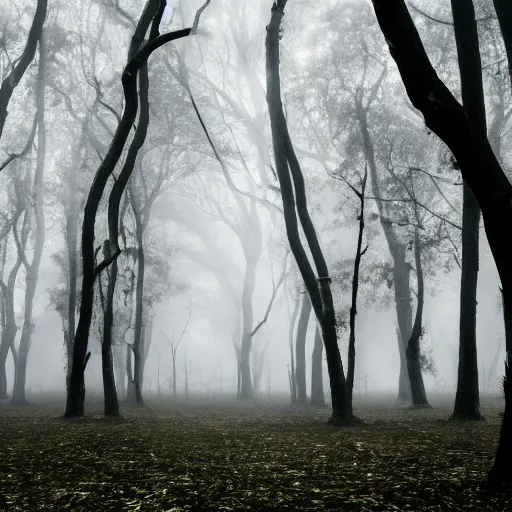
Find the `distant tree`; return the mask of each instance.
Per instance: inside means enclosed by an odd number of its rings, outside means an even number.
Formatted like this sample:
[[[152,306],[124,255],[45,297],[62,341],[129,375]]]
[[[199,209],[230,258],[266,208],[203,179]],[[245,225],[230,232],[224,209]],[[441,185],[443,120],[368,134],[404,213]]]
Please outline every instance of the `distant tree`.
[[[19,58],[15,60],[16,64],[13,65],[8,75],[4,78],[0,87],[0,139],[1,139],[8,112],[8,107],[12,94],[34,58],[38,43],[41,37],[47,12],[47,0],[38,0],[37,5],[31,27],[29,31],[25,47]]]
[[[85,205],[82,232],[82,262],[83,268],[81,294],[80,314],[73,347],[73,361],[65,417],[83,416],[85,391],[84,374],[87,361],[87,346],[92,315],[94,282],[98,274],[120,255],[118,238],[119,202],[133,169],[129,162],[124,168],[125,172],[119,175],[109,200],[109,251],[106,259],[96,266],[94,260],[94,226],[101,198],[108,180],[120,158],[136,117],[138,108],[137,80],[139,71],[153,52],[165,43],[187,36],[196,31],[200,15],[210,0],[198,11],[192,27],[160,35],[159,26],[166,4],[165,0],[148,0],[132,37],[128,54],[128,62],[123,71],[122,80],[126,103],[119,123],[109,149],[97,171]],[[132,152],[138,152],[139,144],[131,144]],[[150,30],[149,41],[144,43],[148,30]]]

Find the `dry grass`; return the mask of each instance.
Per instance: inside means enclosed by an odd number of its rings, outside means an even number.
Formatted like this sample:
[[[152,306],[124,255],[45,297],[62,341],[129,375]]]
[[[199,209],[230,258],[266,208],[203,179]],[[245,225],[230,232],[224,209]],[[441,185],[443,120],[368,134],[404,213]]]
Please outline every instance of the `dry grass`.
[[[269,403],[238,404],[204,399],[188,403],[152,401],[148,408],[123,407],[121,420],[102,419],[100,402],[89,404],[87,417],[79,420],[60,419],[64,404],[53,401],[15,408],[5,403],[0,405],[0,511],[70,510],[77,511],[261,510],[436,511],[462,510],[499,511],[511,510],[510,496],[487,492],[482,485],[492,461],[498,434],[500,401],[484,401],[485,422],[462,424],[445,421],[450,413],[449,405],[441,403],[434,410],[410,410],[387,406],[385,401],[358,406],[356,414],[367,423],[356,427],[344,428],[328,426],[328,409],[293,408],[285,404]]]

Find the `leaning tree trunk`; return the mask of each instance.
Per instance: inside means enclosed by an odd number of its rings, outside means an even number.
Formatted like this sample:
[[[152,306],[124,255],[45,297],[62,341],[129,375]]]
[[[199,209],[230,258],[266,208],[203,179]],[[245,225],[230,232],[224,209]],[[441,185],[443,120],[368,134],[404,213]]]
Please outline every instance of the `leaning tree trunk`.
[[[322,328],[322,336],[325,347],[328,366],[333,411],[331,421],[340,424],[350,424],[353,420],[352,406],[348,399],[346,383],[336,332],[336,321],[327,265],[308,211],[304,180],[301,169],[292,145],[281,100],[279,61],[279,52],[280,28],[286,0],[278,0],[273,4],[271,20],[267,27],[266,46],[266,57],[267,99],[276,167],[281,193],[286,230],[291,249],[308,292],[317,318]],[[298,229],[297,216],[298,216],[312,255],[318,277],[313,269],[301,241]]]
[[[311,302],[306,291],[303,295],[302,304],[297,327],[295,348],[296,350],[296,359],[295,378],[297,390],[297,399],[300,404],[307,404],[306,377],[306,361],[305,350],[308,324],[311,313]]]
[[[9,74],[5,78],[2,83],[0,89],[0,139],[1,139],[5,123],[8,113],[8,105],[14,90],[18,84],[34,58],[38,42],[41,38],[42,33],[47,11],[47,0],[38,0],[35,13],[24,50]]]
[[[32,261],[29,265],[24,255],[22,255],[26,269],[26,282],[24,312],[24,321],[19,346],[17,363],[15,369],[15,379],[12,400],[12,404],[22,404],[26,403],[25,391],[28,354],[34,329],[32,321],[34,296],[37,286],[39,271],[45,239],[44,188],[44,178],[46,147],[45,116],[45,98],[47,51],[44,33],[39,38],[39,50],[40,56],[39,60],[36,98],[38,122],[38,137],[37,158],[33,189],[33,196],[36,226],[34,248]]]
[[[325,406],[325,400],[323,386],[323,372],[322,368],[323,352],[323,344],[320,331],[317,324],[315,333],[314,348],[313,347],[312,360],[311,385],[311,405],[318,406]]]
[[[83,416],[85,393],[84,374],[87,362],[87,352],[89,333],[93,310],[94,283],[96,276],[120,254],[117,237],[113,236],[118,230],[119,201],[133,169],[134,158],[131,168],[126,162],[114,185],[109,201],[109,257],[95,268],[94,254],[95,222],[100,201],[107,183],[119,160],[137,115],[138,106],[137,79],[138,72],[153,52],[166,43],[189,35],[196,30],[199,17],[206,4],[197,12],[193,27],[159,35],[158,29],[166,3],[159,0],[148,0],[136,28],[130,44],[127,63],[122,75],[122,81],[125,99],[125,108],[108,151],[96,173],[85,205],[82,229],[82,263],[83,267],[80,312],[73,348],[73,363],[70,378],[70,389],[68,394],[65,417]],[[150,24],[152,24],[149,42],[143,43]],[[130,148],[137,149],[132,140]]]
[[[453,417],[461,419],[480,419],[477,356],[476,325],[477,287],[479,264],[479,240],[480,210],[477,202],[468,184],[464,182],[463,197],[462,238],[462,267],[460,304],[459,361],[457,389]],[[475,129],[479,131],[481,137],[486,138],[487,127],[478,32],[473,0],[451,0],[460,74],[463,104]]]

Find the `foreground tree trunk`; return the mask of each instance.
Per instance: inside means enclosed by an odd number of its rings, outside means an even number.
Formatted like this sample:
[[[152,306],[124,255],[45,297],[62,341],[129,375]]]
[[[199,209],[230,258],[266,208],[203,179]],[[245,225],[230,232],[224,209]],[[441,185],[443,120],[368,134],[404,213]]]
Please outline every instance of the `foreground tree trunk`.
[[[325,406],[325,400],[323,386],[323,372],[322,368],[323,352],[323,344],[320,331],[317,325],[315,332],[314,349],[313,347],[312,360],[311,385],[311,405],[318,406]]]
[[[306,378],[306,362],[305,349],[307,333],[307,329],[311,312],[311,302],[307,293],[308,292],[304,292],[302,302],[297,328],[295,350],[296,348],[296,358],[295,377],[297,392],[297,399],[300,404],[307,404]]]
[[[397,65],[412,104],[423,113],[427,126],[442,139],[452,152],[460,167],[462,175],[471,189],[480,206],[488,240],[496,263],[502,286],[503,294],[507,363],[505,369],[505,409],[495,461],[489,475],[489,485],[496,486],[512,484],[512,394],[510,390],[512,379],[512,250],[506,233],[512,232],[512,187],[491,148],[489,141],[471,121],[464,108],[460,105],[437,75],[429,60],[415,26],[403,0],[372,0],[380,27],[387,41],[391,54]]]
[[[290,360],[289,379],[291,402],[292,405],[297,403],[297,388],[295,376],[295,366],[294,343],[294,331],[297,318],[299,311],[300,304],[300,300],[298,297],[295,301],[295,303],[293,311],[289,321],[288,340],[289,344]]]
[[[252,257],[252,252],[248,246],[247,250],[243,244],[246,261],[246,267],[242,295],[242,333],[240,349],[240,399],[253,399],[253,386],[251,372],[251,355],[252,341],[253,319],[253,311],[252,300],[254,292],[256,280],[256,269],[259,253],[256,258]]]
[[[26,269],[26,282],[24,312],[24,321],[19,346],[17,363],[15,369],[15,379],[12,399],[12,403],[21,405],[26,403],[25,391],[28,356],[32,335],[35,327],[32,322],[34,297],[37,286],[40,266],[45,239],[44,187],[44,179],[46,148],[45,108],[45,98],[47,51],[44,33],[39,38],[39,50],[40,56],[39,61],[36,99],[38,122],[37,160],[33,188],[33,193],[35,224],[35,236],[33,257],[30,265],[27,261],[23,250],[22,260]]]
[[[464,181],[463,196],[462,237],[462,267],[460,305],[459,350],[459,360],[457,390],[453,415],[453,419],[482,420],[479,408],[479,398],[476,331],[477,297],[477,288],[479,264],[479,240],[480,210],[477,202],[469,186]],[[472,0],[451,0],[460,74],[463,105],[475,129],[479,131],[481,137],[486,137],[487,128],[478,31],[474,8]]]
[[[266,45],[266,61],[267,95],[276,169],[280,186],[287,235],[291,248],[312,303],[317,318],[322,330],[322,336],[325,347],[328,366],[333,411],[331,421],[340,424],[351,424],[354,420],[351,404],[348,398],[345,377],[336,332],[336,321],[327,265],[308,211],[303,175],[292,145],[281,100],[279,61],[279,50],[280,28],[286,0],[279,0],[272,5],[270,24],[267,26]],[[318,277],[314,272],[299,236],[297,214],[312,254]]]
[[[2,82],[0,89],[0,139],[1,139],[5,123],[8,113],[7,108],[14,90],[18,84],[33,60],[36,52],[37,44],[41,37],[46,16],[47,10],[47,0],[38,0],[36,9],[25,47],[16,64]]]

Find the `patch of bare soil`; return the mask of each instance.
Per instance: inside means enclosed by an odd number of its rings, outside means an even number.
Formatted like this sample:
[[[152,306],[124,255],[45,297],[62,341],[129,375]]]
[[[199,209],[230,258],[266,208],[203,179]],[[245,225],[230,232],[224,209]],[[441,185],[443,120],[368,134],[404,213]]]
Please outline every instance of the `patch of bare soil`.
[[[90,405],[86,419],[62,420],[63,404],[47,403],[21,407],[0,404],[0,511],[53,510],[93,511],[278,510],[320,511],[325,510],[360,511],[506,511],[512,508],[509,494],[487,492],[483,485],[496,447],[499,425],[499,406],[490,402],[484,410],[487,421],[470,423],[448,422],[449,408],[420,410],[372,405],[357,407],[356,414],[365,424],[342,428],[328,425],[329,409],[293,408],[284,404],[244,404],[198,401],[192,403],[155,401],[145,408],[123,407],[121,420],[102,419],[100,403]]]

